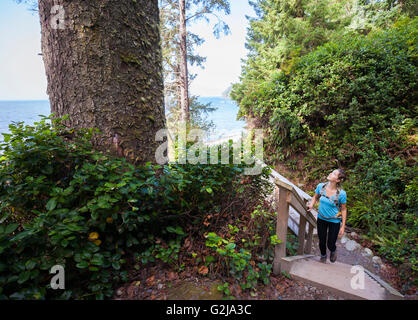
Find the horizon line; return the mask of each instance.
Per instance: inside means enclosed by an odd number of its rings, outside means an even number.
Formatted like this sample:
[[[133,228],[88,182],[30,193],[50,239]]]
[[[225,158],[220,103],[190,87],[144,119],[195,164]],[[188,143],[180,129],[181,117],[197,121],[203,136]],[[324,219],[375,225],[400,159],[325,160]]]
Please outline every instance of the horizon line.
[[[43,101],[48,101],[49,103],[49,99],[0,99],[0,102],[26,102]],[[198,96],[198,98],[218,98],[227,99],[231,100],[231,98],[220,96]]]

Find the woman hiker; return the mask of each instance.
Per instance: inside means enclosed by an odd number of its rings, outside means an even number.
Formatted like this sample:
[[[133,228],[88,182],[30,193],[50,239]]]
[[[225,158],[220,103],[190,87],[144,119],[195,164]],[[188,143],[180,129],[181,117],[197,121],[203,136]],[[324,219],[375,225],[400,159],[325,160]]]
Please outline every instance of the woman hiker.
[[[327,178],[328,182],[324,183],[319,183],[315,191],[315,195],[308,206],[308,210],[312,210],[317,200],[319,199],[319,205],[317,221],[317,230],[321,255],[320,261],[325,263],[327,258],[326,246],[330,251],[330,261],[335,262],[337,258],[336,247],[337,238],[341,238],[344,233],[346,218],[347,214],[346,203],[347,196],[345,191],[340,187],[340,183],[344,181],[346,177],[344,170],[340,169],[336,169],[329,174]]]

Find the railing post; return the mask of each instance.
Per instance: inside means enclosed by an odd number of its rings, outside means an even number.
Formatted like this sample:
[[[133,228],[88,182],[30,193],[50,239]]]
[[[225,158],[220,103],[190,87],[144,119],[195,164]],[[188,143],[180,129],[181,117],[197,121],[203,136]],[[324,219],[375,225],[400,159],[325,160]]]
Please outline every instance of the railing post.
[[[311,254],[312,249],[312,245],[313,233],[314,228],[312,224],[309,224],[309,227],[307,239],[305,249],[305,253],[307,254]]]
[[[300,215],[299,225],[298,232],[298,255],[303,255],[304,251],[305,235],[306,224],[306,220],[304,216]]]
[[[292,193],[284,188],[279,188],[276,184],[274,193],[276,210],[277,214],[276,232],[277,238],[282,242],[275,245],[275,253],[273,265],[273,273],[276,275],[280,274],[281,270],[281,259],[286,256],[286,241],[288,224],[289,212],[289,205],[291,194]]]

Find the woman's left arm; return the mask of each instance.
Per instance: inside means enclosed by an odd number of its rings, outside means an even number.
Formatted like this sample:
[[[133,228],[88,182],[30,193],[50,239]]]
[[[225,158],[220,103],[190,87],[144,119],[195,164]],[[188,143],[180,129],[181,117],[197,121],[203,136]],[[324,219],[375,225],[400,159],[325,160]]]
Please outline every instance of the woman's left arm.
[[[347,214],[347,209],[346,204],[341,204],[342,221],[339,233],[338,237],[339,236],[341,238],[345,231],[345,226]]]

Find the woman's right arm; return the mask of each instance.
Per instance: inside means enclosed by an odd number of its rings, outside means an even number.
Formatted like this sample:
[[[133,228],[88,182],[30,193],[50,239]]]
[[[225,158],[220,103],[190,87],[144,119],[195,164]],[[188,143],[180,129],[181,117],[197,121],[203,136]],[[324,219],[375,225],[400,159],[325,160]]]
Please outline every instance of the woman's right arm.
[[[318,194],[316,192],[315,194],[311,201],[307,206],[308,210],[312,210],[318,198]]]

